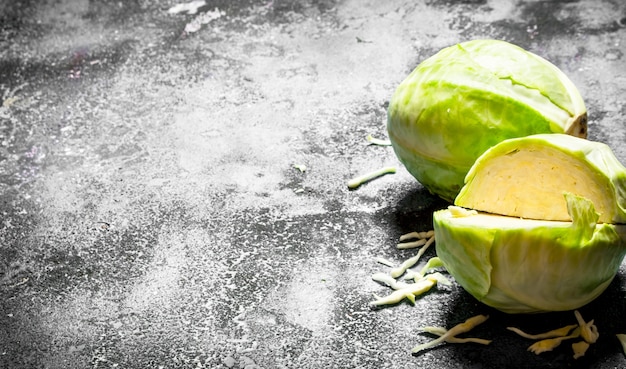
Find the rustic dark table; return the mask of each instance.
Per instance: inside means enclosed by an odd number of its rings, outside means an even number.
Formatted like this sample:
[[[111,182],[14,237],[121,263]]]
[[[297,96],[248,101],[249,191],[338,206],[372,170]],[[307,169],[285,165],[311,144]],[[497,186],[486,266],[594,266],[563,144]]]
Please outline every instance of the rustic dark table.
[[[586,319],[594,319],[601,336],[584,357],[574,361],[569,342],[541,356],[526,351],[531,342],[504,329],[511,325],[536,333],[576,322],[573,312],[510,316],[479,304],[456,284],[436,288],[416,301],[382,309],[369,308],[374,295],[390,292],[370,278],[387,267],[375,261],[380,256],[399,263],[416,252],[395,249],[400,234],[431,228],[431,211],[447,206],[422,188],[400,165],[389,147],[367,146],[366,134],[386,138],[386,105],[396,86],[418,63],[442,48],[469,39],[492,38],[509,41],[547,58],[567,73],[581,91],[589,111],[589,138],[609,144],[626,164],[626,2],[616,0],[558,1],[357,1],[307,0],[178,2],[174,0],[147,1],[25,0],[0,3],[0,368],[626,368],[626,358],[614,334],[626,332],[626,267],[622,269],[605,294],[579,310]],[[425,325],[450,327],[478,313],[491,316],[470,335],[494,340],[490,346],[448,344],[414,356],[410,348],[433,338],[418,329]],[[396,165],[400,170],[350,192],[345,184],[349,178],[388,165]]]

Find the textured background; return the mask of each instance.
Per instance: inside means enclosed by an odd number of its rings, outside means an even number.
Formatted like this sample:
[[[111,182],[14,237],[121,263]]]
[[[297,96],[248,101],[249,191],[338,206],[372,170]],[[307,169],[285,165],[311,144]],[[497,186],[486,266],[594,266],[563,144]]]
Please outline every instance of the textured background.
[[[432,196],[402,168],[389,147],[368,146],[364,137],[369,133],[385,139],[386,106],[395,87],[422,60],[450,44],[476,38],[496,38],[513,42],[554,62],[575,82],[589,107],[589,138],[610,144],[622,162],[626,162],[624,115],[626,111],[626,4],[621,0],[541,1],[355,1],[243,1],[209,0],[194,13],[170,11],[178,1],[0,0],[0,349],[0,368],[505,368],[625,367],[626,358],[613,334],[626,332],[626,271],[624,267],[604,295],[580,310],[587,319],[594,318],[602,336],[583,359],[572,360],[569,343],[539,357],[526,351],[530,342],[505,330],[510,324],[536,333],[576,322],[572,312],[510,317],[479,304],[457,285],[432,290],[415,303],[377,310],[368,307],[373,293],[386,294],[390,291],[369,279],[372,274],[387,269],[375,257],[401,262],[416,252],[395,249],[399,234],[431,228],[431,212],[446,205]],[[490,346],[446,345],[414,357],[409,350],[432,337],[417,330],[426,324],[450,327],[477,313],[492,316],[471,335],[495,340]],[[347,178],[388,165],[397,165],[400,170],[353,191],[346,189]],[[293,168],[294,163],[307,165],[305,173]]]

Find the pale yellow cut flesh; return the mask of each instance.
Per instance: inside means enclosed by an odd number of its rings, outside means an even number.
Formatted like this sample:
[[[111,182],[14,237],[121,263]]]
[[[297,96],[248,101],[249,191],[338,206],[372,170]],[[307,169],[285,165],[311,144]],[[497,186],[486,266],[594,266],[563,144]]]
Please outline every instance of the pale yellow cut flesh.
[[[571,221],[563,194],[567,192],[590,199],[600,216],[599,223],[626,223],[626,169],[619,161],[608,146],[602,143],[591,141],[562,134],[542,134],[507,140],[486,151],[475,163],[466,177],[464,186],[455,200],[455,205],[490,213],[531,219]]]

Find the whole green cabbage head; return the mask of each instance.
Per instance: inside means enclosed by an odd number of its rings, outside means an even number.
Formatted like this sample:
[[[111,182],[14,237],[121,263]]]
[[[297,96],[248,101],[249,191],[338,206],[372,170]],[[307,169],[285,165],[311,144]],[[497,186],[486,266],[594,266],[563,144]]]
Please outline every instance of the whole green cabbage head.
[[[490,40],[473,40],[445,48],[419,64],[397,88],[390,100],[387,123],[389,137],[396,155],[414,177],[431,192],[452,203],[463,184],[465,176],[474,162],[484,151],[505,139],[540,133],[564,133],[585,138],[587,133],[587,111],[581,95],[567,76],[554,65],[539,56],[504,41]]]

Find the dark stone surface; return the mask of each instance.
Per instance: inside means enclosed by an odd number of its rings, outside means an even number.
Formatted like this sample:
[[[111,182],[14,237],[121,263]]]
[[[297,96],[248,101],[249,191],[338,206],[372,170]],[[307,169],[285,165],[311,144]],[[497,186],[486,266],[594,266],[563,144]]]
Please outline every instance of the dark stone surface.
[[[589,110],[589,138],[609,144],[622,162],[626,162],[624,115],[626,111],[626,7],[623,1],[208,1],[193,14],[167,12],[177,1],[25,1],[0,3],[0,338],[0,368],[602,368],[625,367],[626,359],[614,334],[626,332],[625,267],[602,296],[580,310],[585,318],[595,320],[601,335],[584,358],[573,360],[569,341],[553,351],[536,356],[526,350],[531,343],[504,329],[512,325],[536,333],[576,322],[572,312],[510,316],[481,305],[455,284],[430,291],[415,303],[371,310],[372,295],[390,292],[369,277],[387,268],[374,261],[380,256],[400,263],[415,253],[394,248],[400,234],[430,228],[432,211],[446,205],[432,196],[401,168],[390,147],[366,146],[367,133],[384,139],[386,108],[395,86],[423,59],[453,43],[482,37],[508,40],[547,58],[568,74],[581,91]],[[477,313],[491,316],[470,335],[494,340],[491,345],[445,345],[413,357],[410,348],[432,338],[417,329],[425,325],[450,327]],[[399,165],[398,171],[350,192],[345,185],[348,178],[387,165]],[[307,165],[305,173],[293,168],[294,163]]]

